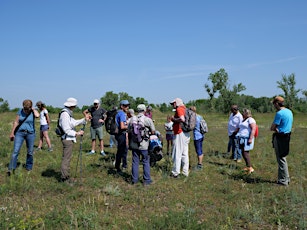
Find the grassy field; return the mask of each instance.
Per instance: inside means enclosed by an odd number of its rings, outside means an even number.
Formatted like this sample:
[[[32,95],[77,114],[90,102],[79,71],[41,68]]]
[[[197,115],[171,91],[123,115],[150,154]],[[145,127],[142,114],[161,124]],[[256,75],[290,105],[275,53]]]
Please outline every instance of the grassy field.
[[[53,122],[49,133],[55,150],[49,153],[45,150],[35,153],[33,170],[28,173],[22,166],[25,162],[25,143],[19,157],[20,166],[10,178],[6,176],[7,167],[14,144],[8,140],[15,113],[0,114],[0,154],[1,158],[0,169],[0,229],[165,229],[307,229],[307,115],[296,114],[288,159],[291,182],[289,187],[276,186],[277,172],[277,164],[271,142],[271,134],[269,130],[274,114],[254,114],[259,127],[259,136],[256,141],[255,148],[250,154],[255,173],[246,176],[242,171],[244,163],[235,163],[225,154],[228,140],[226,129],[228,116],[220,114],[209,114],[205,116],[209,127],[204,143],[204,169],[200,171],[192,171],[196,164],[196,156],[192,140],[190,144],[190,160],[191,170],[189,178],[170,179],[171,160],[166,156],[150,171],[155,184],[145,187],[140,184],[136,186],[130,185],[131,154],[129,150],[129,171],[122,176],[116,175],[113,165],[116,148],[105,147],[108,157],[102,157],[98,154],[86,157],[86,152],[90,150],[89,123],[86,128],[81,151],[80,140],[74,146],[74,155],[71,165],[71,175],[76,177],[78,182],[72,186],[60,182],[61,144],[53,131],[57,122]],[[166,119],[166,114],[154,113],[156,128],[163,133],[163,125]],[[109,136],[105,135],[105,144],[109,144]],[[57,114],[51,114],[52,119],[56,120]],[[78,162],[80,151],[83,157]],[[37,130],[39,125],[37,120]]]

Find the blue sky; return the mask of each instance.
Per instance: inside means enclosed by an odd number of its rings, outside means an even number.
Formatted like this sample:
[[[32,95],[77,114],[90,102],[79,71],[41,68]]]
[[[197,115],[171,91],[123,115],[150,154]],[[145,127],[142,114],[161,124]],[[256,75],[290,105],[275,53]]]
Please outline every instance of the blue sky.
[[[150,103],[167,103],[177,96],[185,101],[208,98],[204,86],[210,73],[214,73],[223,67],[228,74],[230,86],[241,83],[248,88],[242,93],[256,97],[265,96],[270,97],[282,93],[275,82],[282,79],[282,74],[295,74],[298,88],[307,90],[307,1],[263,0],[255,1],[237,0],[233,1],[181,0],[108,0],[51,0],[0,0],[0,57],[1,97],[9,102],[11,108],[20,107],[23,100],[29,98],[35,102],[39,100],[55,107],[61,107],[68,97],[77,97],[79,106],[92,104],[95,98],[101,98],[108,90],[116,93],[125,92],[134,97],[143,97]]]

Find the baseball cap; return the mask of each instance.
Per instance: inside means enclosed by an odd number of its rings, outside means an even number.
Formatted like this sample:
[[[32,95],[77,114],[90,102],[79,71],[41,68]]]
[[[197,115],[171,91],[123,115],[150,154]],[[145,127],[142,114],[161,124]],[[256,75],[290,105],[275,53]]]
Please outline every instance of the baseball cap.
[[[95,99],[93,103],[96,104],[94,103],[99,104],[99,100],[97,99]]]
[[[121,102],[120,100],[120,105],[130,105],[129,101],[127,100],[122,100]]]
[[[141,111],[145,111],[146,110],[146,106],[144,104],[140,104],[137,106],[137,110],[140,112]]]

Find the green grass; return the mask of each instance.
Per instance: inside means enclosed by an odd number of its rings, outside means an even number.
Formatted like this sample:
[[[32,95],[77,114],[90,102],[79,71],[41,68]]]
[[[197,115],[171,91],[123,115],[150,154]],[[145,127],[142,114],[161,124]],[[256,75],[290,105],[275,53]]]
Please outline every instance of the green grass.
[[[188,178],[173,179],[169,177],[172,162],[166,155],[151,171],[153,185],[144,187],[140,184],[133,186],[129,184],[130,171],[122,177],[114,173],[113,162],[116,149],[107,147],[105,149],[108,155],[104,158],[98,155],[86,156],[86,151],[90,150],[89,125],[87,125],[82,147],[82,165],[78,159],[80,148],[80,138],[74,146],[74,156],[71,163],[71,175],[77,177],[78,181],[73,187],[60,183],[61,143],[53,132],[56,122],[51,123],[53,127],[49,133],[54,147],[54,152],[43,151],[35,153],[33,170],[29,173],[21,166],[25,163],[25,143],[19,157],[20,166],[12,177],[6,177],[7,166],[14,145],[9,140],[9,134],[15,113],[0,114],[1,123],[0,128],[0,155],[2,159],[0,165],[0,229],[190,229],[307,229],[307,207],[306,196],[307,180],[306,176],[307,162],[307,115],[296,114],[288,160],[291,182],[290,187],[280,187],[275,185],[277,174],[277,165],[274,152],[272,148],[270,127],[274,114],[256,114],[255,117],[259,126],[259,136],[256,141],[255,148],[251,153],[251,160],[256,172],[251,175],[242,174],[244,163],[236,163],[227,158],[225,153],[228,140],[226,128],[228,116],[220,114],[205,114],[209,129],[204,144],[204,170],[191,172]],[[156,128],[163,133],[163,126],[167,115],[155,112]],[[192,140],[190,146],[190,164],[192,168],[196,165],[196,156]],[[131,170],[131,154],[129,150],[128,165]],[[109,138],[106,134],[104,144],[108,144]],[[57,114],[52,114],[52,120],[56,119]],[[143,171],[140,166],[140,176]]]

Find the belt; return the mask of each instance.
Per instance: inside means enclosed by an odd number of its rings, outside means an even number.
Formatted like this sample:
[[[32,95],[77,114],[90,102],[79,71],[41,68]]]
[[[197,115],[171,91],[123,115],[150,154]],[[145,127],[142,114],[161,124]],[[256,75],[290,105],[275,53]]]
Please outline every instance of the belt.
[[[18,130],[18,132],[27,133],[35,133],[33,131],[23,130]]]

